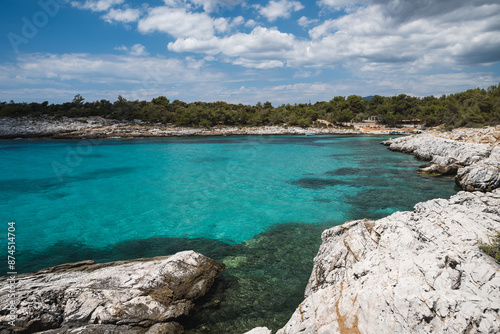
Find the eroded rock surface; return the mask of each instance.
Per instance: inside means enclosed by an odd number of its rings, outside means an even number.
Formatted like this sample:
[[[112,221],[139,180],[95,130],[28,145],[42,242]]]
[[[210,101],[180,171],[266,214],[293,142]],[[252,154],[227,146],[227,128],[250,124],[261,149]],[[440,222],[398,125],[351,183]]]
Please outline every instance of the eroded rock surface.
[[[430,164],[424,165],[419,171],[421,172],[440,175],[456,175],[456,181],[463,189],[471,191],[475,190],[490,191],[500,187],[500,148],[497,141],[491,144],[481,144],[465,142],[442,138],[429,134],[422,134],[388,140],[384,142],[391,150],[414,154],[416,156],[421,159],[430,160]]]
[[[377,221],[357,220],[325,231],[322,235],[323,242],[315,259],[313,271],[306,289],[305,298],[286,325],[277,334],[316,333],[325,334],[344,333],[500,333],[500,265],[478,249],[479,240],[487,241],[500,227],[500,189],[490,193],[474,192],[461,192],[449,199],[437,199],[417,204],[413,212],[399,212]]]
[[[182,327],[174,321],[177,317],[187,315],[194,305],[193,300],[203,296],[210,288],[224,265],[193,251],[186,251],[170,256],[131,260],[100,264],[90,261],[85,261],[53,267],[29,274],[19,275],[15,290],[18,298],[16,328],[8,325],[9,319],[7,314],[9,285],[6,277],[0,277],[0,333],[9,333],[16,331],[20,333],[29,333],[47,330],[51,333],[182,333]]]

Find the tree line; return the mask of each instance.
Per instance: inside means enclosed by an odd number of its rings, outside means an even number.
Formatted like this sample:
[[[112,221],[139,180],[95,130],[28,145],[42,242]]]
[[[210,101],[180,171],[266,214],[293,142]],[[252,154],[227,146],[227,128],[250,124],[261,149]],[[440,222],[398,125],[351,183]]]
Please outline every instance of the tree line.
[[[353,95],[347,97],[337,96],[328,102],[324,101],[311,104],[285,104],[275,107],[269,102],[259,102],[255,105],[231,104],[224,102],[196,102],[188,103],[177,100],[171,101],[162,95],[149,101],[130,101],[120,96],[113,102],[106,100],[88,102],[78,93],[71,102],[59,104],[50,104],[46,101],[42,103],[28,103],[0,102],[0,117],[49,116],[74,118],[79,117],[100,116],[105,118],[121,120],[140,120],[145,122],[171,124],[179,126],[213,127],[218,125],[237,126],[259,126],[268,125],[311,126],[316,119],[323,119],[339,125],[352,121],[358,122],[375,115],[383,124],[391,126],[399,125],[403,120],[420,120],[423,125],[434,126],[443,124],[449,129],[459,127],[471,127],[500,124],[500,84],[484,89],[478,88],[455,94],[445,95],[439,97],[429,96],[421,98],[403,94],[387,97],[376,95],[369,98]]]

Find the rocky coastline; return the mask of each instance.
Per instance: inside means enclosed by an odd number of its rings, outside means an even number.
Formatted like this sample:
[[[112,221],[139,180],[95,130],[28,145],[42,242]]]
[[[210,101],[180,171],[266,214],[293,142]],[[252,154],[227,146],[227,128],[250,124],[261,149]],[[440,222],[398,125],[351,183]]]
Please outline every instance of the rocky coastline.
[[[104,263],[100,264],[93,261],[85,261],[52,267],[33,273],[16,276],[16,294],[18,301],[16,313],[15,328],[9,324],[9,283],[7,277],[0,277],[0,333],[77,333],[174,334],[183,333],[183,328],[176,320],[180,317],[188,315],[194,305],[193,301],[203,296],[213,284],[219,272],[225,269],[224,265],[193,251],[185,251],[169,256]]]
[[[473,191],[477,190],[484,191],[492,191],[500,186],[500,148],[497,141],[487,144],[471,142],[465,142],[438,137],[431,133],[427,133],[415,136],[402,137],[385,141],[383,144],[388,145],[390,150],[413,154],[418,158],[424,160],[429,160],[431,162],[420,167],[419,172],[437,175],[456,175],[455,179],[457,184],[461,186],[463,190]],[[492,133],[499,137],[490,136],[495,139],[500,137],[500,131]]]
[[[75,118],[56,118],[52,117],[38,118],[0,118],[0,139],[34,138],[72,139],[115,138],[167,137],[180,136],[217,136],[240,135],[295,135],[318,134],[380,134],[384,131],[343,128],[310,127],[306,128],[299,127],[275,126],[244,127],[226,126],[221,126],[210,128],[179,127],[160,123],[154,124],[137,121],[119,121],[97,117]]]

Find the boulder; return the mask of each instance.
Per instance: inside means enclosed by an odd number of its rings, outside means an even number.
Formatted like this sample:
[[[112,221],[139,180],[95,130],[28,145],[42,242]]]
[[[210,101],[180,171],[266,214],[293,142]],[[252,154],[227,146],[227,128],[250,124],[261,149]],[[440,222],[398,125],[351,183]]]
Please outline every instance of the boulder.
[[[85,261],[48,268],[32,273],[17,276],[16,293],[18,301],[16,327],[9,326],[8,305],[9,284],[6,277],[0,277],[0,333],[9,333],[15,330],[24,333],[31,333],[46,330],[50,333],[115,333],[158,333],[179,333],[183,331],[179,324],[174,323],[176,318],[187,315],[194,306],[193,301],[202,296],[209,290],[224,265],[193,251],[185,251],[169,256],[122,261],[100,264],[93,261]]]

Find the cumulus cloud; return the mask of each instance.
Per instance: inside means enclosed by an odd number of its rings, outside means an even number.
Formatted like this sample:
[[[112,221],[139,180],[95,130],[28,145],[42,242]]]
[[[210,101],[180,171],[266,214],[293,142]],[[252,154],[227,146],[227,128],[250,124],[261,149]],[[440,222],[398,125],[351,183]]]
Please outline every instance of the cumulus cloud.
[[[191,52],[204,53],[212,55],[222,54],[222,55],[234,58],[233,63],[247,67],[262,68],[283,67],[286,58],[283,55],[293,50],[295,43],[295,38],[292,34],[282,33],[276,29],[272,29],[261,27],[255,27],[250,34],[238,33],[225,37],[213,37],[209,39],[187,38],[177,40],[168,44],[168,49],[177,52]]]
[[[140,20],[138,24],[139,32],[146,33],[157,31],[164,32],[176,38],[183,38],[187,37],[207,39],[213,36],[216,31],[224,31],[228,27],[227,19],[223,18],[214,19],[205,13],[189,12],[184,8],[173,8],[164,6],[150,9],[146,17]]]
[[[95,12],[102,11],[106,11],[112,7],[124,3],[124,0],[87,0],[83,3],[78,1],[72,1],[71,4],[73,6],[80,9],[87,9]]]
[[[134,44],[133,46],[129,48],[125,46],[120,46],[115,48],[115,50],[124,51],[129,53],[130,55],[135,56],[147,56],[150,54],[146,51],[146,47],[144,45],[140,44]]]
[[[220,6],[224,6],[233,7],[241,3],[244,0],[189,0],[189,2],[190,2],[198,6],[199,6],[203,7],[204,11],[209,13],[212,12],[216,11],[216,9]]]
[[[272,22],[281,17],[285,18],[289,18],[292,12],[302,10],[304,7],[300,2],[296,1],[284,0],[274,1],[276,0],[271,0],[266,7],[259,7],[259,12],[262,16],[266,17],[268,21]]]
[[[106,14],[101,17],[106,21],[110,23],[115,22],[129,23],[134,22],[138,20],[140,16],[140,10],[136,9],[129,8],[125,9],[112,9]]]
[[[308,17],[302,16],[297,22],[300,26],[305,27],[309,26],[318,22],[320,20],[316,19],[310,19],[306,18]]]

